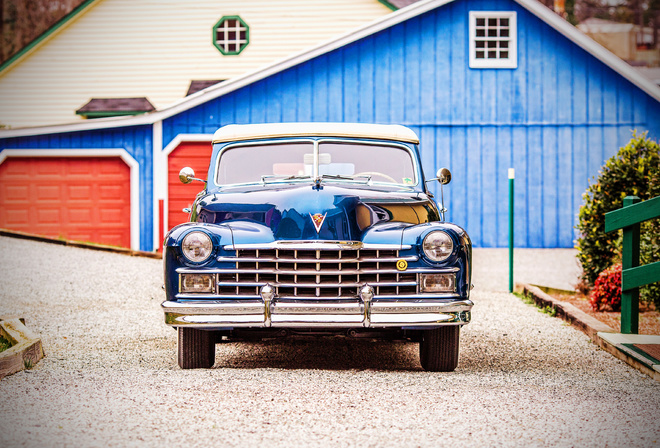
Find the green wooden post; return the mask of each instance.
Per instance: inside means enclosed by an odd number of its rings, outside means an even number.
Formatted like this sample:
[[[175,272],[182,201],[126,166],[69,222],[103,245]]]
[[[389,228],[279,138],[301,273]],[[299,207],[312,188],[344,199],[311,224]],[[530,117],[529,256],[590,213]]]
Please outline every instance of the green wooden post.
[[[639,287],[627,290],[622,290],[625,285],[622,280],[621,326],[621,332],[624,334],[638,334],[639,312]],[[640,250],[640,223],[623,228],[622,270],[625,270],[639,266]],[[624,208],[639,202],[641,198],[634,196],[628,196],[624,198],[623,205]]]
[[[513,292],[514,287],[513,270],[514,253],[513,249],[514,245],[514,183],[515,173],[514,168],[509,168],[508,172],[509,182],[509,292]]]

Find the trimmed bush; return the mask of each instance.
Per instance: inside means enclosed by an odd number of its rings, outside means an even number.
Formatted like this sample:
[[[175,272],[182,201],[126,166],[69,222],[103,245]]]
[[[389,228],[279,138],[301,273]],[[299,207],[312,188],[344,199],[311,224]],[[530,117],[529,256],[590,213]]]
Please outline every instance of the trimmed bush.
[[[577,228],[580,233],[576,246],[583,271],[583,278],[589,285],[593,285],[599,274],[621,260],[622,232],[605,233],[605,213],[621,208],[625,196],[634,195],[646,200],[660,195],[660,147],[657,142],[648,139],[645,133],[640,136],[633,132],[633,137],[627,145],[619,150],[617,154],[608,160],[601,170],[595,184],[590,184],[583,196],[584,203],[580,210]],[[654,219],[641,224],[640,264],[647,264],[654,261],[660,261],[660,219]],[[640,300],[655,303],[660,310],[660,285],[656,283],[640,288]]]
[[[622,266],[617,264],[600,273],[596,280],[590,295],[590,303],[593,309],[597,311],[607,310],[616,311],[620,311],[621,303]]]

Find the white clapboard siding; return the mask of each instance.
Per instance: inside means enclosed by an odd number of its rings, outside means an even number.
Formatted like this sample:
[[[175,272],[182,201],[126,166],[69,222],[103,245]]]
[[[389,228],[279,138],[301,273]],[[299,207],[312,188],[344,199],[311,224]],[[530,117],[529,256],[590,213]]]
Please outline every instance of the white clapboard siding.
[[[175,0],[99,0],[60,29],[28,55],[0,73],[0,125],[19,127],[75,122],[81,120],[74,112],[92,98],[119,97],[147,97],[156,108],[162,108],[185,96],[190,80],[227,79],[256,69],[347,32],[392,12],[378,0],[198,0],[194,2]],[[239,15],[249,26],[249,45],[240,55],[223,56],[212,44],[212,27],[222,16]]]

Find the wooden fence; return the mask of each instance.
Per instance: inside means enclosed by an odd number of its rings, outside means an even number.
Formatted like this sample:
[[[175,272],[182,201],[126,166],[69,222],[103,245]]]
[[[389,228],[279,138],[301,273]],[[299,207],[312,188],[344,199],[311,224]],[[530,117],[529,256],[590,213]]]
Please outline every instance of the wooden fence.
[[[622,269],[621,331],[625,334],[638,334],[639,320],[639,287],[652,283],[660,281],[660,261],[641,266],[639,266],[640,250],[640,223],[652,219],[660,217],[660,196],[641,202],[638,196],[627,196],[623,202],[623,208],[605,214],[605,231],[610,232],[623,228]]]

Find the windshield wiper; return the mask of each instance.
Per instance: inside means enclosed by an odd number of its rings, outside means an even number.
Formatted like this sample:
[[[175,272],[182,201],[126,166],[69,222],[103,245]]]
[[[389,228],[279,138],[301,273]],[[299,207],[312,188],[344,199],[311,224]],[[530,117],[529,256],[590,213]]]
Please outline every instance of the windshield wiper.
[[[261,180],[264,184],[270,181],[278,182],[279,181],[283,181],[303,179],[311,179],[311,176],[307,175],[262,175]]]
[[[367,183],[371,180],[371,175],[359,175],[355,176],[347,175],[338,175],[325,174],[321,175],[321,179],[335,179],[340,180],[357,181]]]

